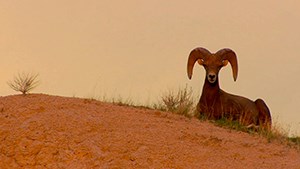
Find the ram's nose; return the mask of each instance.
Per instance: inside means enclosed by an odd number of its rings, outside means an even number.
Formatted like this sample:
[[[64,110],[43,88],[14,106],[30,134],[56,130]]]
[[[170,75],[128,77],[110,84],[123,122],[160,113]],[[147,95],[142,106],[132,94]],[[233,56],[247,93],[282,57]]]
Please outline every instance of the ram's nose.
[[[209,74],[209,78],[211,79],[215,79],[215,74]]]
[[[207,77],[209,82],[211,83],[215,83],[216,79],[216,74],[214,73],[210,73],[206,76],[209,76]]]

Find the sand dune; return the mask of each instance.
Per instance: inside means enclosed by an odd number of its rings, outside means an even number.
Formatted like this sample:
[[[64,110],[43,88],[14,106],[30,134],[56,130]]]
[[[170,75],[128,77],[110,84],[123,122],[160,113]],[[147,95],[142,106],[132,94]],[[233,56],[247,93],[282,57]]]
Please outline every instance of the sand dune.
[[[209,123],[155,110],[150,110],[121,106],[85,99],[68,98],[38,94],[23,96],[9,96],[0,98],[0,168],[76,168],[80,169],[87,168],[199,168],[216,168],[220,169],[233,168],[300,169],[300,152],[293,148],[274,142],[268,144],[267,139],[241,132],[220,128]]]

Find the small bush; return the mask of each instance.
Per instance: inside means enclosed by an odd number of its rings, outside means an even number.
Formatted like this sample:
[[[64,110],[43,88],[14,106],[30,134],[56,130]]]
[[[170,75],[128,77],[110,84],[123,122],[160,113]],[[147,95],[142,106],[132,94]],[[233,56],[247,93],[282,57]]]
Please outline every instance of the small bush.
[[[37,79],[38,75],[39,74],[28,74],[24,73],[20,74],[19,72],[18,76],[15,76],[13,80],[14,81],[9,81],[7,84],[14,90],[18,92],[20,92],[24,95],[31,91],[35,88],[36,88],[39,82]]]
[[[154,105],[155,110],[156,109],[159,109],[165,111],[169,111],[177,114],[184,115],[188,117],[189,117],[193,116],[194,108],[194,103],[193,99],[192,94],[193,93],[192,88],[188,88],[187,85],[185,88],[181,88],[176,92],[170,90],[166,93],[162,95],[159,104]]]

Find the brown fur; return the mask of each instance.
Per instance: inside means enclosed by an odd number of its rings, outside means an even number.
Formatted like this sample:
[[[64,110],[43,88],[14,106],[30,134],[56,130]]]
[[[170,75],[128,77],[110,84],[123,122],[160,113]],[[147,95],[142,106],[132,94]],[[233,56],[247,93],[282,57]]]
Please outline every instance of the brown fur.
[[[196,61],[205,68],[206,72],[206,76],[200,100],[197,106],[197,109],[200,114],[204,115],[210,119],[214,119],[227,118],[233,120],[238,120],[241,124],[246,125],[258,125],[266,129],[271,129],[271,117],[270,112],[265,102],[261,99],[257,99],[255,102],[247,98],[230,94],[220,89],[219,85],[218,74],[221,68],[226,65],[229,61],[232,67],[234,80],[236,80],[238,68],[236,55],[232,50],[228,49],[224,49],[220,50],[215,54],[210,53],[209,51],[203,48],[195,48],[191,53],[188,60],[188,75],[190,79],[192,76],[192,72],[194,65]]]

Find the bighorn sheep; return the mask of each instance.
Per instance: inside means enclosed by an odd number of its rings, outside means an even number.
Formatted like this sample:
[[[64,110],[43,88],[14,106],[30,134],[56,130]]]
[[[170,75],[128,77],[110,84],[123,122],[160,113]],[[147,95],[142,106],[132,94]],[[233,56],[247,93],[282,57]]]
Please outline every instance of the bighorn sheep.
[[[238,120],[242,124],[247,126],[250,125],[260,126],[266,129],[271,129],[271,117],[270,112],[266,104],[262,99],[258,99],[254,102],[248,99],[243,97],[230,94],[220,89],[219,85],[218,74],[221,68],[229,63],[231,64],[233,75],[234,81],[236,81],[238,73],[238,69],[237,58],[235,52],[228,48],[222,49],[215,53],[210,53],[207,49],[199,47],[192,50],[189,56],[187,66],[187,71],[189,79],[191,79],[194,65],[196,61],[205,68],[206,72],[206,76],[200,100],[197,106],[197,111],[201,114],[206,116],[207,118],[212,119],[229,118],[233,120]]]

